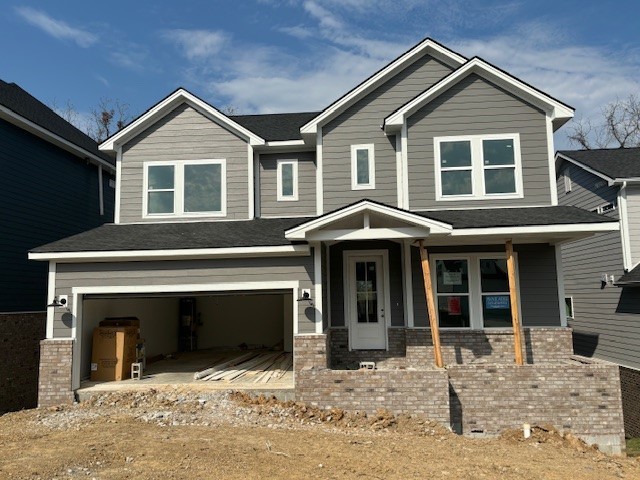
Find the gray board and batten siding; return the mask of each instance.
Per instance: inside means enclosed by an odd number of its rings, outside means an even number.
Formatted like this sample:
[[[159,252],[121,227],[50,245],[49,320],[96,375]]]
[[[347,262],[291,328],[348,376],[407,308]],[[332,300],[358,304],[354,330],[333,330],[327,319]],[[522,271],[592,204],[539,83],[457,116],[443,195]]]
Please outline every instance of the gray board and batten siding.
[[[226,159],[226,188],[227,192],[226,205],[227,217],[197,217],[202,220],[237,219],[247,219],[249,215],[248,190],[248,149],[247,142],[201,114],[187,104],[182,104],[124,145],[122,151],[120,223],[139,222],[157,222],[163,220],[156,218],[143,218],[143,162],[191,160]],[[175,221],[180,219],[176,218],[163,221]]]
[[[73,309],[71,293],[73,287],[133,287],[143,285],[167,285],[166,293],[171,293],[173,286],[181,286],[187,284],[222,284],[252,282],[299,281],[299,288],[312,288],[313,270],[313,255],[309,256],[199,260],[150,261],[140,262],[65,263],[57,264],[55,295],[69,295],[69,309]],[[315,333],[315,310],[306,302],[298,302],[298,333]],[[69,338],[71,334],[71,314],[56,308],[54,323],[54,338]]]
[[[316,169],[315,152],[294,152],[292,153],[270,154],[261,154],[259,159],[260,195],[260,217],[316,216]],[[298,201],[277,201],[277,166],[278,160],[297,160],[298,170]]]
[[[512,94],[475,74],[471,74],[414,113],[408,119],[408,160],[409,206],[411,210],[504,206],[540,206],[551,205],[551,188],[549,174],[549,156],[545,113]],[[518,133],[520,140],[524,194],[523,198],[470,200],[466,201],[436,201],[434,137]]]
[[[608,232],[595,235],[586,239],[562,245],[562,249],[565,295],[573,298],[574,318],[567,321],[573,331],[575,352],[582,355],[599,358],[632,368],[640,368],[640,321],[640,291],[632,287],[621,288],[609,285],[602,288],[601,275],[605,273],[619,278],[624,272],[621,236],[619,232]],[[619,186],[609,186],[605,180],[565,161],[560,167],[557,178],[559,205],[573,205],[589,210],[604,204],[616,202]],[[571,181],[571,192],[565,192],[565,175],[568,168]],[[619,212],[617,208],[606,213],[610,218],[619,218]]]
[[[342,113],[322,127],[322,147],[324,211],[327,212],[352,203],[365,197],[391,205],[397,205],[396,135],[388,136],[380,129],[384,118],[450,73],[452,68],[428,55],[425,55],[364,97],[350,106]],[[351,144],[375,144],[375,190],[351,190]]]
[[[516,244],[513,249],[517,254],[520,300],[522,319],[522,325],[526,327],[537,327],[560,326],[560,320],[555,253],[555,247],[547,244]],[[411,253],[414,319],[414,327],[428,327],[428,319],[419,249],[412,246]],[[428,247],[429,254],[459,253],[463,257],[465,253],[488,252],[505,253],[504,245],[484,246],[446,247]]]

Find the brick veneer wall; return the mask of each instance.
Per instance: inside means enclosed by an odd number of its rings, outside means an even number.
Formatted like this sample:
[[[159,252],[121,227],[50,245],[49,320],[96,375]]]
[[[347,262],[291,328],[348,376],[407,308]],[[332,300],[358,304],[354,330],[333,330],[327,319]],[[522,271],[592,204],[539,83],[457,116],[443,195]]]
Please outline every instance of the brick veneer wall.
[[[627,437],[632,438],[640,437],[640,370],[632,369],[624,367],[619,367],[622,398],[622,405],[624,416],[625,433]]]
[[[307,368],[327,368],[328,364],[327,361],[327,335],[323,334],[318,334],[314,335],[294,335],[294,372]]]
[[[450,417],[447,373],[444,369],[424,370],[386,370],[360,371],[317,369],[303,369],[296,375],[296,399],[312,405],[327,408],[335,407],[355,411],[362,411],[372,413],[379,409],[386,409],[397,414],[401,413],[418,414],[448,426]]]
[[[535,425],[551,424],[561,430],[568,430],[588,443],[597,443],[601,450],[613,453],[619,453],[624,450],[624,431],[619,377],[617,366],[608,364],[583,364],[576,362],[566,362],[562,364],[512,365],[461,365],[448,367],[451,396],[450,400],[452,425],[463,433],[473,433],[496,434],[508,428],[522,428],[523,422]]]
[[[38,383],[38,370],[40,346],[40,340],[45,337],[46,329],[46,312],[30,312],[26,313],[14,313],[0,314],[0,414],[25,408],[33,408],[37,405]]]
[[[72,390],[72,370],[73,340],[69,339],[47,339],[40,342],[41,350],[39,375],[38,406],[42,407],[63,404],[71,404],[74,400],[74,394]]]
[[[434,365],[434,354],[430,329],[388,328],[389,350],[348,350],[348,330],[344,328],[334,328],[329,331],[329,344],[330,348],[329,363],[332,369],[357,369],[360,361],[375,361],[380,368],[420,368]],[[510,364],[514,362],[513,334],[511,329],[490,329],[486,330],[442,330],[440,334],[443,357],[445,365],[452,365],[476,363],[499,363]],[[523,328],[525,358],[527,363],[555,363],[568,360],[573,353],[571,328]]]

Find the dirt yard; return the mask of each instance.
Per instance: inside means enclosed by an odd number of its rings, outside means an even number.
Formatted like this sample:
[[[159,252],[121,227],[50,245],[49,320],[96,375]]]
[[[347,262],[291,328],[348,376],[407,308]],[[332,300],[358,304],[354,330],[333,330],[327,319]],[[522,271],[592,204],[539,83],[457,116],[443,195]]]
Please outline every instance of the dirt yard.
[[[530,439],[524,441],[520,432],[511,432],[498,439],[474,439],[457,436],[438,425],[417,418],[395,417],[384,412],[369,417],[337,410],[321,411],[300,404],[251,399],[243,395],[226,392],[187,392],[176,389],[106,394],[79,405],[19,412],[0,416],[0,479],[244,479],[291,478],[317,479],[408,479],[412,478],[479,479],[640,479],[640,463],[637,459],[607,456],[571,437],[538,428]]]

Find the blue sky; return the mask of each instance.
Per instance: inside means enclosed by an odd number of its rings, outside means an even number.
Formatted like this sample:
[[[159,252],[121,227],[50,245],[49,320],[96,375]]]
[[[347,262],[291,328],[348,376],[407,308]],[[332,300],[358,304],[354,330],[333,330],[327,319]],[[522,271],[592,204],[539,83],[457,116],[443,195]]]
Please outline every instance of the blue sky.
[[[83,117],[105,96],[128,103],[132,114],[141,113],[181,85],[218,107],[234,106],[242,113],[257,113],[317,110],[323,107],[427,35],[468,57],[480,56],[578,109],[576,116],[597,119],[601,108],[610,101],[640,92],[640,2],[541,1],[319,0],[255,0],[112,1],[99,3],[81,0],[14,2],[6,1],[0,16],[0,40],[4,50],[0,58],[0,79],[17,83],[46,104],[71,102]],[[564,134],[569,130],[566,125],[556,136],[557,147],[568,147]]]

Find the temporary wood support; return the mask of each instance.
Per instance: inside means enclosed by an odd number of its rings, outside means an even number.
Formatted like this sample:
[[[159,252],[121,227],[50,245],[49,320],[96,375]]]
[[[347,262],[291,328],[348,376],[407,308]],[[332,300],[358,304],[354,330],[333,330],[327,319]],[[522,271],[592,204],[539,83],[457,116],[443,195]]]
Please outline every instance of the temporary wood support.
[[[523,365],[522,338],[522,334],[519,316],[518,305],[519,305],[518,301],[515,270],[515,264],[512,241],[511,239],[506,241],[506,248],[507,264],[509,287],[511,310],[511,314],[514,337],[515,363],[518,365]]]
[[[430,268],[427,251],[422,240],[418,240],[419,245],[424,284],[425,293],[431,334],[434,347],[435,363],[437,367],[443,367],[443,363],[438,324],[436,316],[434,295],[432,285]]]

